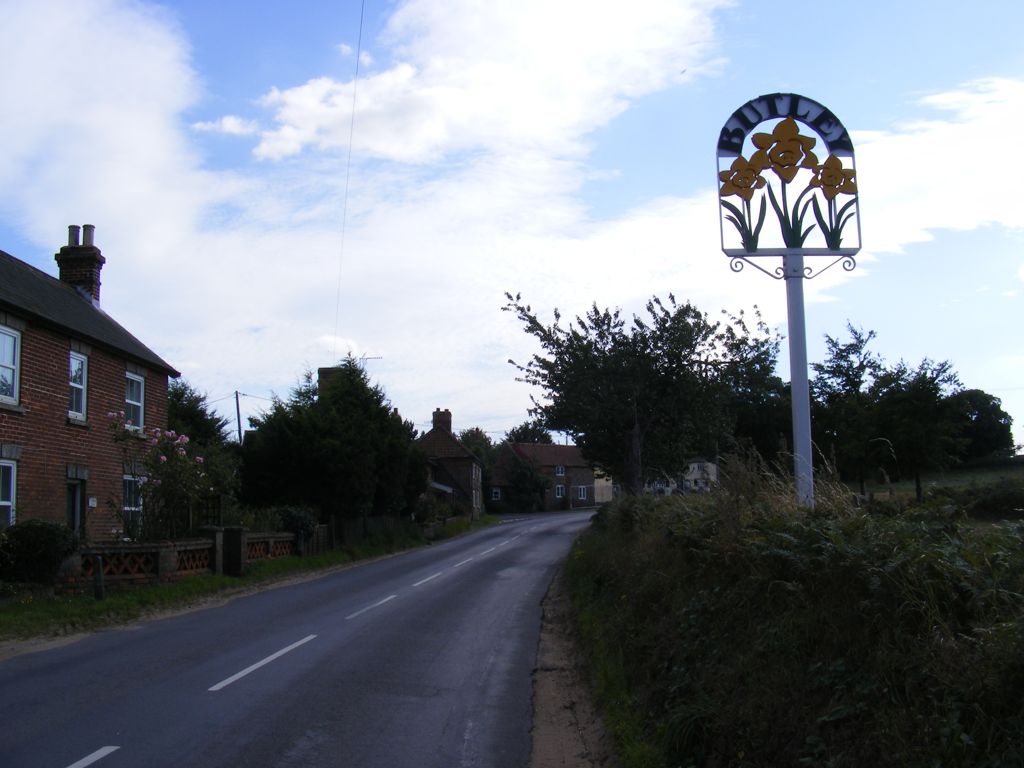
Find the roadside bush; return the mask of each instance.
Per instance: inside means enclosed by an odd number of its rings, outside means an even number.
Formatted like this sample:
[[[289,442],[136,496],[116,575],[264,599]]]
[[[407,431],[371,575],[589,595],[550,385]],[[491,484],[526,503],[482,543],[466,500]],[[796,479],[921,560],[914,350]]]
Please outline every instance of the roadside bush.
[[[421,525],[429,525],[444,521],[454,513],[450,506],[442,502],[430,494],[422,494],[417,500],[414,509],[414,521]]]
[[[0,539],[0,576],[7,581],[48,583],[52,582],[62,561],[77,548],[77,540],[73,532],[65,525],[39,520],[26,520],[7,528]]]
[[[316,511],[308,507],[296,506],[282,506],[272,508],[269,512],[278,518],[280,530],[295,534],[305,540],[310,539],[314,533],[318,518]]]
[[[627,498],[605,508],[572,550],[567,569],[582,638],[594,660],[598,691],[620,742],[624,766],[921,766],[1007,766],[1024,764],[1024,706],[1018,692],[1024,683],[1024,524],[972,527],[946,511],[921,509],[910,515],[871,515],[855,508],[848,494],[839,494],[812,513],[794,506],[788,489],[775,502],[773,489],[737,472],[737,483],[705,496]]]

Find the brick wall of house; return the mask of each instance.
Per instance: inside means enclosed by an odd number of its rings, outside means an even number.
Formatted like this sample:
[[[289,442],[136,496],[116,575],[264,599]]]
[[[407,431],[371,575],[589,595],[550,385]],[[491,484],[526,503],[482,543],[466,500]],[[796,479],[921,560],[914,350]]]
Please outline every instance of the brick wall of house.
[[[85,485],[83,511],[86,536],[93,542],[119,537],[122,526],[116,512],[121,504],[124,457],[120,446],[113,441],[108,413],[124,411],[125,373],[130,371],[145,378],[144,417],[146,427],[167,428],[167,374],[148,370],[114,353],[25,321],[18,323],[21,334],[19,404],[14,407],[0,404],[0,446],[3,458],[15,458],[17,475],[15,509],[18,520],[35,518],[68,523],[68,483],[73,480]],[[85,422],[78,422],[68,417],[69,377],[69,355],[72,350],[88,357]],[[17,323],[17,316],[8,314],[8,322]]]

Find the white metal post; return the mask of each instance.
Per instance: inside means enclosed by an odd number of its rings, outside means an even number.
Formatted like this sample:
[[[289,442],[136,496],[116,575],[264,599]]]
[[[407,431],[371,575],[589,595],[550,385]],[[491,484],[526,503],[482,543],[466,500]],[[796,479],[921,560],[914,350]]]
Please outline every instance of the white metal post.
[[[814,500],[812,448],[809,388],[803,285],[805,277],[803,254],[784,254],[783,264],[787,293],[787,304],[793,436],[794,468],[798,501],[804,506],[813,507]]]

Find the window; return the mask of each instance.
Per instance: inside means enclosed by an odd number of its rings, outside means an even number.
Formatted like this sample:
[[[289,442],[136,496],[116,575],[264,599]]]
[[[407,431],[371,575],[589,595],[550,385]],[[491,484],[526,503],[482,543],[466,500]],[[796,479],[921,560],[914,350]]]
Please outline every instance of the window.
[[[69,401],[68,410],[69,416],[84,420],[86,416],[87,361],[85,356],[71,351],[69,362]]]
[[[565,497],[565,486],[561,484],[555,486],[555,497],[560,499]]]
[[[125,535],[131,538],[137,537],[142,515],[142,486],[143,478],[132,475],[123,475],[122,514]]]
[[[578,500],[586,500],[588,496],[587,490],[587,486],[578,486],[577,492],[577,496]]]
[[[555,475],[560,477],[565,475],[565,468],[562,464],[555,467]]]
[[[0,402],[15,404],[18,402],[19,372],[20,335],[21,333],[0,325]]]
[[[126,373],[125,406],[125,420],[127,425],[132,428],[141,429],[144,425],[144,378],[130,373]]]
[[[0,529],[13,525],[15,521],[16,466],[14,462],[0,461]]]
[[[500,488],[491,488],[491,501],[501,501],[501,492]]]

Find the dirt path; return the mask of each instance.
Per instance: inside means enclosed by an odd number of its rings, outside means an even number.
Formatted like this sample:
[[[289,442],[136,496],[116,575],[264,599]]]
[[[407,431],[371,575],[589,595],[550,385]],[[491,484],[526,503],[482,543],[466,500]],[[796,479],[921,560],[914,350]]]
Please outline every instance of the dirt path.
[[[593,704],[583,667],[571,633],[570,605],[563,574],[559,571],[543,602],[543,619],[534,679],[534,710],[533,743],[530,768],[614,768],[618,765],[602,720]]]

